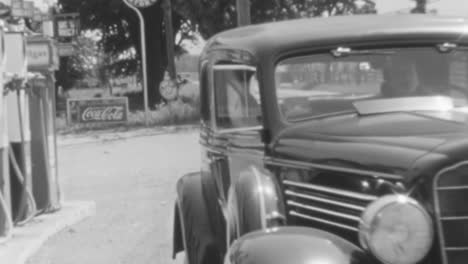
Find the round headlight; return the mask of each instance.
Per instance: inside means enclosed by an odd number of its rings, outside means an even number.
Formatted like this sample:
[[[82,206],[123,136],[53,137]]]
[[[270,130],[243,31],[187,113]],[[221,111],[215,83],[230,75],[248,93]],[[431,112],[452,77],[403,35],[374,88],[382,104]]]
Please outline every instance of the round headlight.
[[[417,263],[423,259],[428,253],[433,243],[433,225],[430,217],[424,208],[415,200],[403,195],[390,195],[381,198],[371,204],[363,213],[360,225],[359,232],[360,239],[362,246],[368,250],[381,261],[386,264],[412,264]]]

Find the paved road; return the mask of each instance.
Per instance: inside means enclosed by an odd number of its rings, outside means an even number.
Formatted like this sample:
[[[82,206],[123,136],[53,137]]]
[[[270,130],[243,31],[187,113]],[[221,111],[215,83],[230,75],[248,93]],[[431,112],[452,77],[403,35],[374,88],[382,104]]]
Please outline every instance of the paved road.
[[[198,136],[195,131],[173,134],[132,138],[118,141],[76,145],[59,148],[60,176],[66,200],[94,200],[97,204],[97,214],[82,223],[66,230],[53,237],[27,264],[141,264],[176,264],[183,263],[181,254],[175,262],[171,260],[173,204],[175,197],[175,184],[179,176],[199,168],[200,154],[198,143]]]

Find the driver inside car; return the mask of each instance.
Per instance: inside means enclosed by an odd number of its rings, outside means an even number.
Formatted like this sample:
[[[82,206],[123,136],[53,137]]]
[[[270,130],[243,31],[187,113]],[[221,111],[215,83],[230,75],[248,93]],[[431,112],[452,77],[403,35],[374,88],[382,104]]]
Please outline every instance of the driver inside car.
[[[448,62],[439,57],[433,56],[423,56],[408,58],[408,56],[399,55],[388,59],[384,64],[383,70],[384,82],[381,87],[381,94],[385,97],[395,98],[400,97],[429,96],[446,96],[451,97],[454,101],[455,105],[467,105],[467,94],[463,89],[452,84],[450,80],[449,73],[450,66]]]
[[[420,85],[420,81],[415,63],[410,60],[405,58],[401,56],[397,56],[389,59],[385,62],[383,69],[384,79],[381,90],[383,97],[403,97],[423,95]]]
[[[251,93],[251,82],[249,82],[249,78],[253,78],[248,73],[241,71],[232,71],[226,73],[227,77],[226,79],[227,83],[226,86],[227,106],[226,106],[232,128],[238,128],[254,126],[258,125],[261,114],[259,102],[256,99]]]

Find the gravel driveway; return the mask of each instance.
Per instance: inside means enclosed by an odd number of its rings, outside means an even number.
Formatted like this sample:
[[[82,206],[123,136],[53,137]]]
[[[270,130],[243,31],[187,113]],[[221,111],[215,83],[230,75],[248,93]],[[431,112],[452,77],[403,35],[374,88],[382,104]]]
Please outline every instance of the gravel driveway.
[[[197,132],[193,130],[172,134],[137,137],[105,142],[101,141],[60,147],[59,152],[60,175],[65,200],[94,200],[97,204],[97,214],[85,221],[60,233],[49,241],[28,263],[33,264],[114,264],[120,263],[139,264],[169,264],[182,263],[183,255],[179,256],[177,261],[172,261],[171,254],[173,206],[175,197],[175,183],[182,174],[199,169],[200,155]]]

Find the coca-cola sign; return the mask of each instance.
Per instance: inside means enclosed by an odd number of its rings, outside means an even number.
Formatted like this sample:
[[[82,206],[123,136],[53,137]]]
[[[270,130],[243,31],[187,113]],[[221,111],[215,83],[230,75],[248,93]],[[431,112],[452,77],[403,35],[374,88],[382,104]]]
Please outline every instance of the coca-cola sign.
[[[111,98],[76,100],[68,100],[68,118],[70,122],[75,123],[122,123],[127,121],[128,105],[127,98],[117,97],[115,98]]]
[[[82,114],[82,120],[86,122],[96,121],[100,122],[111,121],[119,121],[123,120],[124,116],[124,111],[125,111],[124,107],[120,106],[107,106],[105,107],[91,107],[85,108],[85,109]]]

